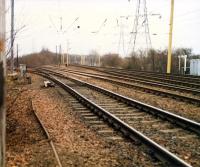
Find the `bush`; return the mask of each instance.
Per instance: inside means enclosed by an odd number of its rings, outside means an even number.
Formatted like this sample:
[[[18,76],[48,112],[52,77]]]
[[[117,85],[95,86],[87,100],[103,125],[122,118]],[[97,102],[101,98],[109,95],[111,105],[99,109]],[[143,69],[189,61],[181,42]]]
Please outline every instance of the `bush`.
[[[19,64],[26,64],[28,68],[29,67],[35,67],[44,65],[57,64],[59,59],[57,55],[56,57],[56,54],[44,49],[42,51],[38,53],[34,53],[20,57],[19,60]]]

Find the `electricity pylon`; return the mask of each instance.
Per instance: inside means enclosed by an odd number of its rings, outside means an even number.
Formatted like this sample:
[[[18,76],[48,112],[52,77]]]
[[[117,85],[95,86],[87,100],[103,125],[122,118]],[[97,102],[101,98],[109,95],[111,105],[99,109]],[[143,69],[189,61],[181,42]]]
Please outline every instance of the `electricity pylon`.
[[[152,46],[150,34],[148,18],[147,7],[146,0],[137,0],[136,8],[136,12],[135,15],[133,28],[131,34],[132,34],[129,43],[128,51],[129,53],[130,46],[133,42],[133,46],[132,51],[135,52],[139,35],[145,35],[146,51],[146,55],[147,55],[149,50]]]

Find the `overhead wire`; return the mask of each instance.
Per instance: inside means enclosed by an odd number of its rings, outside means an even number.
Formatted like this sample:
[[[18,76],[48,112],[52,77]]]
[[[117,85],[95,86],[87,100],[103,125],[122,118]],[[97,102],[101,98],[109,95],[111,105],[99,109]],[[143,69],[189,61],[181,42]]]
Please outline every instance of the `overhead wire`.
[[[106,18],[103,22],[99,27],[97,31],[90,32],[96,34],[100,32],[103,27],[105,27],[108,19]]]
[[[65,33],[76,23],[79,19],[79,17],[78,17],[76,18],[75,19],[64,31],[63,29],[63,33]]]
[[[51,16],[49,14],[49,19],[51,24],[56,31],[57,33],[59,31],[54,22]]]
[[[179,17],[185,16],[188,15],[198,13],[200,12],[200,9],[195,9],[197,10],[188,11],[184,13],[176,15]]]

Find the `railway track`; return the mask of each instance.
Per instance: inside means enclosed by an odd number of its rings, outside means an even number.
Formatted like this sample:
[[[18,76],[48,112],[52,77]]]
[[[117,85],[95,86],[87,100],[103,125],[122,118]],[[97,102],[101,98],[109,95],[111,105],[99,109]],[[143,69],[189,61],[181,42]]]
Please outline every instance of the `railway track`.
[[[186,82],[191,81],[189,82],[200,84],[200,77],[198,76],[188,75],[172,74],[161,73],[155,72],[145,71],[133,70],[123,69],[113,68],[99,67],[83,66],[78,65],[74,65],[72,66],[87,68],[85,69],[102,70],[107,71],[105,70],[111,71],[109,70],[113,71],[114,69],[115,73],[117,70],[117,72],[121,72],[132,75],[137,74],[143,75],[148,76],[146,75],[150,76],[155,77],[159,79],[164,79],[178,81],[184,81]]]
[[[101,117],[116,129],[122,132],[126,136],[135,141],[136,138],[141,142],[150,148],[157,158],[168,163],[171,166],[198,166],[200,162],[200,142],[199,138],[200,130],[200,124],[195,122],[176,115],[172,114],[168,112],[134,100],[128,98],[112,92],[76,79],[67,77],[63,75],[58,73],[53,74],[60,78],[60,80],[50,75],[45,72],[40,71],[44,77],[46,77],[50,79],[74,96],[81,103],[92,110],[96,115]],[[166,150],[170,150],[170,152]]]
[[[122,80],[110,79],[112,78],[111,76],[101,75],[96,75],[92,73],[76,71],[73,70],[54,68],[55,71],[55,69],[60,72],[66,72],[77,75],[82,76],[94,78],[100,80],[106,81],[111,83],[123,86],[128,88],[132,88],[140,90],[144,92],[150,93],[155,95],[159,95],[159,96],[172,98],[177,100],[187,102],[185,103],[193,104],[199,106],[200,106],[200,99],[191,97],[178,94],[168,92],[146,87],[140,85],[136,85],[131,83],[120,81]],[[49,72],[52,72],[50,69]]]
[[[149,76],[148,74],[132,73],[119,71],[110,69],[111,70],[103,69],[99,69],[99,67],[93,67],[93,69],[97,71],[107,73],[105,74],[110,74],[115,76],[124,77],[132,79],[140,80],[146,82],[152,82],[157,84],[161,84],[175,86],[181,86],[185,88],[190,88],[199,89],[200,87],[200,83],[191,82],[191,79],[190,82],[183,81],[171,80],[173,79],[160,78],[156,76]],[[82,66],[85,68],[88,68],[84,66]]]
[[[58,167],[62,167],[62,165],[58,154],[54,144],[46,128],[42,122],[35,109],[34,108],[32,101],[33,100],[29,100],[31,101],[32,110],[40,126],[44,133],[44,134],[50,145],[54,154],[55,158],[57,162]]]
[[[145,71],[133,70],[121,70],[123,71],[127,71],[131,73],[135,73],[134,72],[142,74],[146,74],[154,76],[158,76],[163,78],[167,78],[180,81],[191,80],[194,82],[200,83],[198,82],[200,82],[200,78],[199,76],[189,75],[173,74],[162,73],[156,72]]]
[[[149,86],[157,87],[166,89],[170,90],[179,91],[185,93],[189,93],[195,95],[200,95],[200,89],[187,87],[183,86],[166,83],[161,83],[153,81],[151,81],[144,79],[135,78],[127,76],[126,77],[119,74],[114,73],[110,72],[106,72],[105,74],[97,74],[100,76],[106,76],[113,79],[120,79],[118,80],[134,83],[136,83]],[[78,70],[74,70],[72,71],[78,72],[80,72],[80,68],[79,71]]]
[[[115,75],[122,76],[129,77],[134,79],[135,77],[135,79],[139,78],[143,80],[144,81],[154,81],[156,83],[168,83],[174,85],[179,85],[187,87],[195,88],[199,88],[200,87],[199,83],[194,83],[190,81],[191,82],[185,81],[187,80],[181,81],[175,80],[163,78],[164,77],[159,78],[161,77],[154,76],[152,75],[150,76],[146,74],[138,73],[132,73],[119,71],[113,70],[105,70],[105,73],[111,73]]]
[[[165,79],[167,83],[169,81],[170,83],[170,80],[175,81],[179,81],[176,83],[185,82],[187,83],[185,84],[190,83],[191,85],[191,81],[193,83],[200,84],[200,77],[194,77],[182,75],[178,76],[174,75],[171,75],[167,74],[167,75],[156,73],[155,74],[142,72],[138,71],[135,71],[136,74],[144,75],[153,76],[151,77],[156,77],[155,80],[156,78],[161,79]],[[134,75],[134,71],[128,71],[128,74],[130,74]],[[127,71],[122,71],[125,72]]]

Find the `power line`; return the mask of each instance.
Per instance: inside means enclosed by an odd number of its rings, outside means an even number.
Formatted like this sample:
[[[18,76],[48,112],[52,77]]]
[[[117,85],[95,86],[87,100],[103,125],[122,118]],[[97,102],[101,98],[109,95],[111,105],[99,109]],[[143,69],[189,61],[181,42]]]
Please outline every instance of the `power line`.
[[[187,19],[185,18],[189,16],[190,17],[189,15],[199,13],[200,11],[200,9],[196,9],[198,10],[194,10],[182,13],[183,14],[174,15],[174,19],[179,21],[176,21],[176,24],[178,22],[182,22],[184,18],[184,21],[190,20],[192,19],[187,18]],[[165,22],[168,22],[168,20],[166,19],[162,20]]]
[[[76,23],[79,19],[79,17],[78,17],[76,18],[75,19],[64,31],[63,29],[63,33],[65,33]],[[77,28],[80,28],[80,26],[77,26]]]
[[[200,9],[195,9],[197,10],[188,11],[184,13],[180,14],[176,16],[177,18],[177,16],[180,17],[192,14],[197,13],[199,13],[200,11]]]
[[[58,29],[53,21],[51,16],[49,14],[49,19],[52,25],[55,29],[58,33]]]
[[[97,31],[93,31],[92,33],[96,34],[100,32],[103,27],[105,27],[108,19],[106,18],[103,22],[99,27]]]

